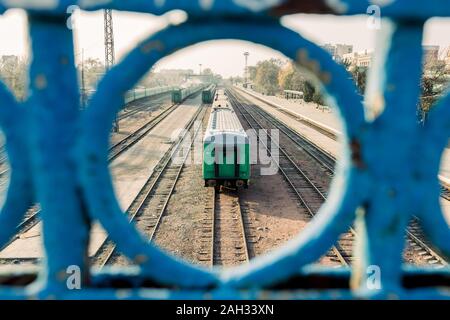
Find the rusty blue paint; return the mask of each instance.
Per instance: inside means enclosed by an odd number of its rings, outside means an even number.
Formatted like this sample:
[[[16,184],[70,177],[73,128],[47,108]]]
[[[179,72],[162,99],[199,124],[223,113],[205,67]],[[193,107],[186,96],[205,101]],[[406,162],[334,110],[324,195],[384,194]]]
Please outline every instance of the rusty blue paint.
[[[41,203],[46,257],[39,279],[25,288],[0,287],[0,298],[141,299],[270,298],[340,299],[351,298],[450,298],[450,290],[441,286],[418,289],[405,289],[404,277],[450,276],[450,270],[404,269],[401,256],[404,245],[404,228],[412,215],[419,217],[428,236],[447,259],[450,255],[450,232],[439,204],[439,184],[436,178],[440,159],[450,134],[450,98],[448,93],[433,109],[425,126],[419,126],[414,118],[418,98],[422,56],[421,44],[424,21],[435,16],[450,16],[450,7],[442,0],[429,0],[425,9],[421,1],[394,1],[380,7],[390,27],[383,28],[376,54],[378,63],[371,70],[368,98],[364,106],[345,69],[334,62],[327,52],[298,34],[280,25],[274,9],[283,3],[293,13],[302,11],[302,2],[270,1],[256,11],[230,0],[212,1],[209,8],[196,1],[156,1],[55,1],[52,6],[38,7],[39,1],[23,1],[21,7],[28,10],[33,57],[30,69],[30,98],[24,103],[17,103],[4,86],[0,86],[0,125],[6,135],[12,175],[7,198],[0,215],[0,245],[8,242],[29,205]],[[230,269],[205,269],[174,258],[146,241],[127,220],[115,198],[107,160],[109,132],[116,114],[123,104],[123,97],[158,60],[180,49],[203,41],[230,38],[255,42],[278,50],[312,73],[321,82],[329,103],[339,110],[344,123],[344,148],[327,202],[303,233],[282,248],[266,256],[254,259],[249,265]],[[85,111],[79,109],[79,91],[74,64],[72,32],[66,28],[66,8],[73,3],[90,10],[104,8],[161,14],[173,9],[183,9],[191,16],[184,24],[165,28],[142,42],[104,76]],[[93,220],[99,220],[122,252],[140,264],[136,269],[108,269],[98,272],[90,269],[87,254],[90,225]],[[339,236],[355,222],[360,236],[360,243],[355,251],[361,262],[352,268],[338,271],[319,269],[310,266],[334,244]],[[352,282],[352,287],[330,290],[316,288],[276,290],[272,288],[293,277],[323,276]],[[331,11],[347,15],[363,13],[373,1],[341,0],[323,2]],[[65,270],[70,265],[79,265],[83,273],[83,291],[67,290]],[[370,264],[382,268],[382,288],[374,290],[366,290],[366,270]],[[365,119],[364,108],[381,107],[385,110],[376,120]],[[131,290],[116,289],[112,284],[118,279],[129,281]],[[150,280],[166,289],[141,288],[145,280]],[[0,11],[6,9],[5,2],[0,0]],[[243,15],[247,19],[235,19]]]
[[[429,0],[425,7],[422,0],[397,0],[393,1],[359,0],[317,0],[315,5],[311,5],[308,1],[282,0],[214,0],[210,1],[194,0],[175,0],[153,1],[130,0],[126,1],[120,0],[101,1],[89,0],[49,0],[45,1],[33,0],[24,0],[14,6],[28,10],[29,12],[46,13],[53,15],[65,15],[69,6],[75,5],[85,10],[96,10],[105,8],[118,10],[148,13],[160,15],[173,10],[183,10],[194,16],[249,15],[277,15],[281,12],[288,13],[315,12],[319,13],[325,11],[330,13],[352,15],[369,13],[368,8],[375,5],[379,6],[383,17],[422,19],[427,19],[431,17],[450,17],[450,8],[446,0]],[[0,0],[0,14],[11,6],[12,0]]]

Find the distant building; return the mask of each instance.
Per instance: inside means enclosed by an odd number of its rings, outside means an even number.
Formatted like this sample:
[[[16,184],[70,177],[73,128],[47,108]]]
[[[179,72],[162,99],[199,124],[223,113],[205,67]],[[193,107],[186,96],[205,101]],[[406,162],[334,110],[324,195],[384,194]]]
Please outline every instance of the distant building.
[[[348,53],[343,55],[342,60],[346,62],[350,65],[348,66],[359,67],[369,67],[372,65],[373,53],[366,50],[363,52],[356,52]]]
[[[424,58],[425,61],[430,62],[436,62],[439,58],[439,53],[440,47],[438,46],[433,45],[429,45],[427,46],[423,46]]]
[[[194,71],[191,69],[162,69],[158,72],[154,74],[157,75],[158,82],[159,84],[170,85],[180,85],[184,83],[193,75],[194,75]]]
[[[2,65],[17,66],[19,62],[19,57],[14,55],[5,55],[1,57],[1,63]]]
[[[214,75],[212,74],[204,74],[200,75],[196,74],[191,74],[186,76],[186,80],[188,81],[204,83],[208,83],[213,82],[214,78]]]
[[[446,65],[446,70],[450,72],[450,45],[447,49],[446,53],[444,57],[445,67]]]
[[[329,52],[330,55],[334,58],[334,57],[336,53],[336,46],[335,46],[331,44],[326,44],[321,47],[328,52]]]
[[[372,56],[373,56],[372,52],[368,52],[367,49],[364,53],[360,54],[359,53],[357,57],[357,61],[356,65],[359,67],[370,67],[372,64]]]
[[[158,72],[161,74],[166,75],[183,75],[187,76],[195,74],[193,73],[195,72],[191,69],[162,69]]]
[[[339,44],[336,45],[335,56],[335,60],[339,61],[343,61],[342,60],[344,56],[345,55],[353,52],[353,45]]]
[[[353,45],[339,44],[334,44],[336,45],[330,44],[326,44],[322,46],[323,49],[330,53],[334,60],[338,61],[342,61],[344,56],[345,55],[353,52]]]

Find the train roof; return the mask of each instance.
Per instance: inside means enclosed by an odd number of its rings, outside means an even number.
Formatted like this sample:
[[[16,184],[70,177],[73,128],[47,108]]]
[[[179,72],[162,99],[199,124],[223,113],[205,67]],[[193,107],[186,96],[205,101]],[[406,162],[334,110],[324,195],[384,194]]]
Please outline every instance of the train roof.
[[[233,135],[237,136],[248,137],[247,136],[238,118],[230,104],[228,103],[228,99],[223,99],[214,102],[205,136],[205,140],[210,137],[213,136],[225,134],[226,135]]]
[[[230,105],[228,99],[228,97],[224,94],[224,90],[222,89],[220,89],[216,91],[216,93],[212,106],[213,110],[217,108],[227,108],[233,110]]]
[[[204,88],[203,91],[214,91],[214,90],[216,86],[215,84],[210,84],[210,85]]]

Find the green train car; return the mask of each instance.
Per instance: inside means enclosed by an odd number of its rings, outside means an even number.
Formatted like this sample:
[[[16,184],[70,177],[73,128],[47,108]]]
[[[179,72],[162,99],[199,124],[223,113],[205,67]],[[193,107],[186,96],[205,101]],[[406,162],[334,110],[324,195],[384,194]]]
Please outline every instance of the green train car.
[[[250,156],[250,146],[248,137],[238,119],[233,109],[229,104],[223,90],[218,90],[211,113],[208,126],[203,141],[203,175],[205,186],[220,188],[220,186],[235,188],[241,187],[248,188],[251,173]]]
[[[193,85],[187,88],[177,88],[173,90],[171,94],[172,102],[173,103],[175,104],[183,102],[184,100],[193,94],[204,88],[206,86],[203,84],[199,84],[197,85]]]
[[[183,95],[182,90],[184,89],[174,89],[172,92],[172,103],[181,103],[183,100]]]
[[[213,102],[215,93],[215,85],[212,85],[202,91],[202,102],[206,104],[209,104]]]

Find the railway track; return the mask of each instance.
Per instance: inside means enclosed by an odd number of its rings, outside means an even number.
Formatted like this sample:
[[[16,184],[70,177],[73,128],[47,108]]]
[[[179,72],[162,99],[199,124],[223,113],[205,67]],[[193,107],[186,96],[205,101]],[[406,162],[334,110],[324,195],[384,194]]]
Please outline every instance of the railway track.
[[[155,127],[160,123],[175,110],[177,109],[180,104],[174,104],[167,108],[155,117],[150,120],[133,132],[118,142],[111,146],[109,150],[109,156],[108,160],[112,161],[122,154],[143,138],[145,136]]]
[[[122,112],[118,115],[117,120],[122,120],[134,115],[142,111],[144,111],[148,109],[154,109],[159,108],[162,104],[162,103],[168,94],[167,92],[163,93],[156,96],[151,96],[152,100],[150,106],[147,100],[150,97],[143,98],[133,102],[133,106],[132,107],[124,108],[123,112]]]
[[[25,213],[25,218],[16,228],[16,232],[15,236],[10,239],[0,250],[1,251],[5,248],[9,246],[12,242],[19,238],[20,238],[20,236],[28,231],[34,227],[39,221],[39,217],[40,209],[39,205],[35,205],[31,207],[30,207],[26,214]],[[0,259],[0,264],[7,264],[7,263],[10,259]],[[21,259],[11,259],[13,261],[21,261]],[[39,259],[34,259],[35,262]]]
[[[7,161],[7,156],[6,151],[4,147],[0,148],[0,164],[2,164]]]
[[[212,228],[212,244],[211,265],[230,266],[236,265],[249,262],[250,258],[248,245],[247,232],[245,226],[245,218],[237,190],[228,190],[224,189],[223,191],[214,191],[213,223]]]
[[[9,169],[5,169],[1,171],[0,172],[0,178],[4,177],[9,171]]]
[[[151,121],[157,119],[152,119],[143,126],[122,140],[117,143],[110,149],[110,153],[114,154],[111,160],[117,157],[121,153],[119,148],[123,147],[125,151],[127,149],[126,145],[128,145],[128,148],[132,146],[135,142],[139,141],[139,135],[141,139],[146,133],[141,136],[136,132],[140,130],[145,131],[142,127],[150,126]],[[117,118],[118,121],[123,120],[149,108],[159,108],[162,104],[160,100],[166,94],[162,94],[161,96],[157,98],[159,100],[151,102],[153,103],[150,105],[146,102],[137,101],[138,106],[133,108],[129,111],[121,113]],[[6,152],[3,145],[0,149],[0,167],[7,161],[7,157]],[[7,169],[0,170],[0,179],[4,176],[9,172],[9,168],[5,168]],[[138,137],[138,140],[132,143],[134,137]],[[152,104],[156,102],[156,105]],[[119,153],[115,155],[114,153]]]
[[[305,209],[312,219],[316,214],[326,198],[319,189],[308,177],[300,167],[295,162],[292,158],[277,142],[273,141],[269,131],[267,134],[267,143],[262,140],[258,141],[265,147],[274,162],[301,204]],[[351,252],[352,250],[351,241],[348,240],[354,237],[353,231],[351,234],[345,234],[339,242],[328,254],[331,260],[338,262],[344,265],[350,265],[352,258]],[[248,105],[244,107],[233,93],[230,92],[229,95],[232,105],[236,107],[251,129],[255,130],[257,133],[264,128],[254,115],[250,111]],[[272,151],[270,145],[276,146],[279,150],[278,159],[272,158]]]
[[[449,188],[445,186],[441,186],[441,197],[448,201],[450,201],[450,190]]]
[[[327,130],[322,127],[304,119],[293,113],[288,110],[272,105],[270,106],[274,108],[281,113],[282,113],[300,122],[305,125],[310,127],[326,136],[335,141],[339,140],[338,139],[337,135],[334,133]],[[267,102],[257,98],[259,100],[267,104]]]
[[[133,145],[146,136],[155,126],[161,122],[177,108],[181,104],[173,104],[162,112],[157,116],[149,121],[132,133],[114,145],[109,150],[109,163],[129,149]],[[39,223],[40,219],[40,206],[32,206],[25,216],[25,219],[16,227],[16,235],[0,249],[0,252],[7,247],[22,234],[29,230]],[[8,168],[4,172],[0,172],[0,177],[8,172]]]
[[[262,117],[272,125],[274,126],[290,140],[299,148],[305,152],[324,168],[329,176],[333,176],[336,159],[330,154],[322,149],[302,135],[294,131],[287,126],[281,121],[273,117],[261,110],[255,108],[254,110]],[[317,150],[320,149],[320,152]]]
[[[409,225],[406,231],[407,235],[406,239],[409,246],[414,254],[420,256],[427,264],[436,265],[441,265],[443,266],[448,265],[448,262],[436,252],[426,240],[417,218],[414,218]]]
[[[197,254],[197,261],[201,264],[211,267],[214,265],[213,257],[214,255],[214,242],[216,238],[214,237],[215,221],[216,200],[215,189],[213,188],[207,188],[207,199],[210,199],[206,203],[203,211],[203,215],[199,223],[199,232],[200,248]]]
[[[290,111],[267,102],[255,96],[256,99],[284,114],[291,118],[296,120],[324,135],[335,141],[339,140],[337,134],[322,127],[310,121],[307,121],[294,113]],[[441,197],[450,202],[450,187],[445,185],[441,181]],[[321,152],[327,154],[331,159],[333,163],[337,160],[334,157],[322,149]],[[263,112],[266,112],[258,106],[255,106]],[[274,118],[273,119],[280,123],[282,122]],[[305,140],[309,140],[308,139],[304,137]],[[312,142],[308,141],[309,143],[313,144]],[[297,135],[301,135],[298,132]],[[316,147],[320,149],[320,147]]]
[[[0,178],[3,178],[9,170],[9,166],[7,162],[8,160],[6,149],[6,145],[4,144],[3,143],[0,147],[0,168],[2,168],[0,171]]]
[[[161,159],[148,179],[134,200],[128,208],[127,213],[130,223],[135,222],[140,230],[145,234],[150,243],[154,238],[171,197],[184,165],[190,153],[188,152],[183,155],[182,161],[173,161],[173,155],[180,151],[180,147],[184,145],[185,138],[191,133],[193,138],[190,142],[191,149],[196,136],[201,130],[201,125],[196,125],[196,120],[204,117],[206,108],[202,105],[197,111],[186,127],[181,137],[168,150]],[[120,261],[127,263],[124,257],[119,254],[116,250],[116,245],[107,237],[93,258],[95,264],[101,267]]]
[[[250,109],[284,134],[296,145],[309,153],[315,154],[314,159],[317,159],[317,163],[319,164],[332,175],[334,174],[334,169],[330,170],[330,167],[334,168],[335,159],[319,147],[311,143],[299,135],[280,121],[258,107],[250,107],[247,105],[244,112],[247,112],[259,129],[263,126],[247,111]],[[406,231],[407,237],[407,241],[413,251],[417,252],[427,263],[435,265],[447,265],[446,260],[433,250],[424,238],[423,234],[416,219]],[[315,214],[321,205],[326,199],[326,195],[310,180],[304,172],[300,175],[304,177],[305,186],[309,185],[314,194],[305,187],[300,189],[305,195],[300,202],[305,206],[312,216]],[[356,232],[352,229],[341,236],[334,251],[339,261],[343,264],[347,264],[351,263],[352,259],[351,253]],[[295,161],[284,150],[280,148],[281,154],[279,167],[289,184],[295,189],[296,179],[290,179],[289,174],[293,171],[302,171],[295,163]],[[289,169],[289,162],[296,170]],[[233,98],[236,102],[237,98],[233,94]],[[300,199],[301,194],[296,192]],[[310,196],[312,201],[307,201]],[[283,168],[287,163],[287,169]],[[336,251],[339,251],[339,255]]]
[[[436,251],[432,249],[428,241],[424,240],[424,236],[416,217],[406,231],[406,239],[411,248],[414,252],[418,252],[421,259],[425,261],[429,264],[447,265],[446,260],[439,255]],[[316,153],[318,156],[314,158],[322,159],[319,155],[323,153],[323,158],[327,159],[327,161],[317,161],[321,166],[327,170],[331,167],[334,168],[336,159],[321,148],[311,142],[307,141],[307,138],[299,136],[300,139],[293,139],[292,136],[295,136],[296,132],[288,127],[280,121],[258,107],[255,110],[260,116],[264,118],[281,131],[291,133],[287,135],[296,145],[302,146],[298,142],[302,140],[311,145],[311,151]],[[350,247],[353,240],[351,236],[345,234],[341,240],[342,242],[349,243],[344,247]],[[448,199],[449,192],[448,189],[442,186],[442,191],[441,196]],[[331,175],[334,175],[334,170],[332,168]]]
[[[214,188],[209,188],[211,202],[205,205],[204,218],[201,222],[201,245],[203,249],[198,253],[198,261],[208,266],[218,265],[227,266],[248,262],[251,257],[248,250],[247,231],[245,225],[245,220],[237,192],[230,190],[217,193]],[[150,177],[136,198],[127,210],[130,222],[135,222],[137,226],[145,235],[149,241],[153,241],[179,178],[189,153],[185,155],[182,163],[174,163],[170,160],[172,155],[177,152],[184,137],[170,148],[157,166],[159,170]],[[127,260],[117,252],[114,243],[106,240],[94,258],[95,263],[100,266],[117,263],[122,264],[129,264]],[[194,119],[204,118],[205,109],[202,114],[194,116],[193,120],[188,125],[185,132],[194,131],[193,138],[200,133],[200,127],[193,128]],[[191,142],[190,148],[191,152],[193,145]]]
[[[249,262],[254,253],[249,244],[253,238],[250,234],[251,224],[248,218],[248,209],[241,203],[240,193],[236,190],[228,188],[215,188],[204,188],[206,200],[202,217],[199,223],[198,239],[200,240],[199,248],[196,259],[198,263],[211,267],[216,266],[233,266]],[[208,126],[208,122],[204,122],[204,132]],[[197,174],[202,174],[201,169]]]

